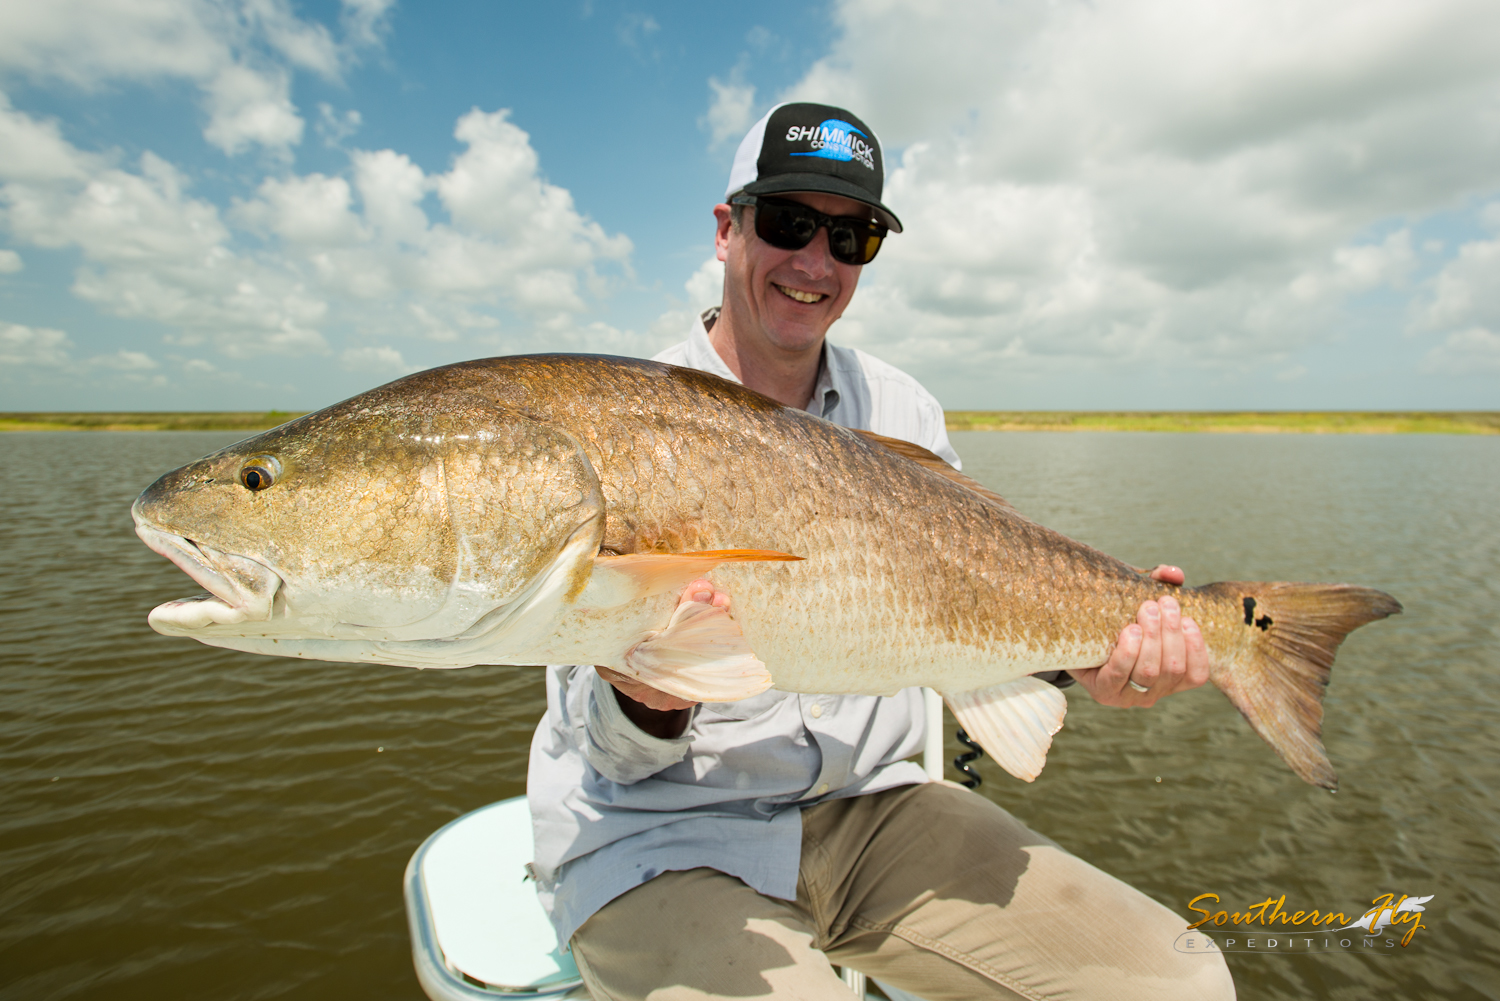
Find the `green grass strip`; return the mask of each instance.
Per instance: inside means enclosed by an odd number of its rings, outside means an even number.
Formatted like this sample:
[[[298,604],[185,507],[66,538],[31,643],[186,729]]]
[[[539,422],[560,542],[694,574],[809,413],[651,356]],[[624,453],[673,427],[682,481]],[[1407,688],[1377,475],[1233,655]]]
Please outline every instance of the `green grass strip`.
[[[48,430],[55,431],[112,430],[156,431],[171,430],[218,430],[251,432],[271,428],[298,417],[300,413],[270,411],[266,412],[49,412],[0,412],[0,431],[15,430]]]
[[[1143,431],[1166,432],[1363,434],[1500,434],[1500,412],[1172,412],[946,411],[948,430],[1062,431]]]

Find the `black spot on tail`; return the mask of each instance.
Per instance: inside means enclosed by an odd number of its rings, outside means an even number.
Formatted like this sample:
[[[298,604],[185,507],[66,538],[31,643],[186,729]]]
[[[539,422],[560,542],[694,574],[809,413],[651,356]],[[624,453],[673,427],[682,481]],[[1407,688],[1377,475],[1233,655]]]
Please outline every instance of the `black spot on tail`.
[[[1224,669],[1214,671],[1213,683],[1225,693],[1254,728],[1305,781],[1329,789],[1336,788],[1336,776],[1321,741],[1322,702],[1337,649],[1347,634],[1363,624],[1401,612],[1401,605],[1389,595],[1373,589],[1345,585],[1274,582],[1223,582],[1198,588],[1200,594],[1220,594],[1230,609],[1242,604],[1248,627],[1260,626],[1264,635],[1245,644],[1246,649]],[[1271,614],[1256,618],[1257,604],[1262,614],[1274,608],[1274,629]]]

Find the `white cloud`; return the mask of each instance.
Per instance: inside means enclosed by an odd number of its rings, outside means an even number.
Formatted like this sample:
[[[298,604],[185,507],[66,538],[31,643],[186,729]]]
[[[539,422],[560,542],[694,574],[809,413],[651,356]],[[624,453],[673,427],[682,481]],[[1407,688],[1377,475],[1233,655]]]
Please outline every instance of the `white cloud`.
[[[372,226],[379,241],[391,245],[407,242],[420,242],[428,230],[428,219],[420,203],[426,195],[427,183],[425,175],[406,155],[388,149],[373,152],[357,151],[353,156],[355,181],[364,207],[364,216]]]
[[[618,37],[622,44],[638,58],[659,58],[659,52],[652,44],[652,40],[661,30],[660,24],[650,15],[637,12],[629,12],[622,17],[616,29]]]
[[[50,0],[46,3],[0,3],[0,71],[42,82],[58,81],[89,90],[113,81],[152,82],[179,78],[196,85],[209,116],[204,138],[230,155],[258,146],[282,156],[301,139],[304,122],[290,100],[291,72],[300,69],[334,81],[363,48],[380,43],[389,1],[346,2],[342,19],[345,38],[339,42],[323,25],[298,18],[288,0],[152,0],[148,2],[102,2],[98,0]]]
[[[746,41],[752,49],[759,53],[771,52],[774,48],[784,48],[785,44],[777,35],[765,27],[757,25],[752,27],[746,34]]]
[[[1381,243],[1351,244],[1336,248],[1325,267],[1310,266],[1289,285],[1294,298],[1315,303],[1336,295],[1344,295],[1366,291],[1382,286],[1403,287],[1416,267],[1417,259],[1412,246],[1410,230],[1402,229],[1392,233]]]
[[[87,177],[83,156],[63,138],[56,123],[39,121],[13,109],[7,96],[0,92],[0,180],[21,184],[40,182],[49,184],[81,181]],[[96,158],[90,162],[104,162]]]
[[[158,371],[160,365],[143,352],[122,349],[110,354],[98,355],[78,363],[71,355],[73,343],[63,331],[0,322],[0,382],[15,384],[17,375],[34,384],[69,385],[75,389],[87,385],[128,383],[158,388],[167,385],[167,378]]]
[[[388,14],[395,4],[395,0],[342,0],[341,20],[347,37],[354,45],[371,46],[378,45],[388,26]]]
[[[1492,376],[1500,373],[1500,296],[1500,238],[1472,240],[1461,245],[1456,253],[1427,285],[1421,298],[1414,302],[1410,331],[1417,336],[1441,335],[1443,341],[1425,354],[1422,367],[1425,372],[1450,376]],[[1487,205],[1480,213],[1481,220],[1492,228],[1500,229],[1500,201]]]
[[[319,134],[323,137],[325,145],[337,148],[343,141],[357,132],[362,123],[362,114],[353,108],[339,114],[328,102],[320,102],[318,106],[319,112],[319,120],[316,127]]]
[[[724,264],[712,256],[702,263],[684,285],[686,308],[672,308],[662,313],[653,321],[643,337],[633,348],[622,348],[620,353],[651,355],[662,349],[683,340],[700,314],[707,308],[722,303]]]
[[[596,259],[627,260],[632,245],[626,236],[607,236],[601,227],[577,213],[570,192],[541,180],[538,161],[527,134],[508,120],[509,111],[485,113],[475,108],[459,120],[453,135],[469,147],[455,159],[452,170],[433,179],[433,185],[459,231],[488,237],[506,246],[524,250],[528,261],[537,269],[570,270],[588,266]]]
[[[0,274],[17,273],[23,269],[24,263],[21,257],[17,252],[7,249],[0,249]]]
[[[1417,329],[1441,331],[1478,325],[1500,330],[1500,245],[1500,239],[1470,241],[1460,247],[1456,256],[1445,265],[1430,284],[1429,296],[1419,304],[1416,320]]]
[[[341,357],[341,363],[346,370],[374,374],[405,374],[418,370],[406,362],[399,351],[388,346],[345,349]]]
[[[1025,371],[1158,362],[1241,371],[1262,365],[1286,372],[1289,353],[1328,334],[1349,297],[1381,287],[1407,288],[1417,270],[1409,220],[1463,205],[1468,198],[1500,188],[1500,69],[1490,41],[1500,29],[1500,6],[1480,1],[1301,3],[1255,0],[1191,6],[1164,0],[944,5],[898,0],[875,5],[846,0],[834,12],[840,31],[829,52],[782,96],[851,106],[903,155],[888,167],[886,200],[908,226],[890,239],[837,333],[939,382],[959,364]],[[1472,282],[1452,275],[1429,309],[1454,311],[1461,296],[1479,295]]]
[[[106,166],[102,159],[74,151],[74,162],[59,183],[28,183],[10,178],[4,164],[0,162],[0,178],[8,182],[3,189],[11,228],[18,237],[44,247],[80,246],[90,260],[124,265],[153,262],[197,262],[213,258],[228,234],[212,204],[184,195],[182,177],[171,165],[149,153],[142,156],[137,174]],[[7,151],[0,146],[0,161]]]
[[[447,172],[429,176],[407,156],[392,150],[353,151],[349,178],[319,173],[268,176],[250,199],[236,202],[227,214],[189,192],[188,179],[172,165],[148,152],[133,166],[71,146],[55,127],[0,103],[0,220],[18,241],[49,248],[78,248],[83,260],[72,291],[113,315],[152,320],[166,326],[168,343],[187,346],[208,342],[230,357],[330,353],[327,330],[357,328],[369,339],[421,335],[440,342],[494,333],[496,307],[519,311],[552,340],[577,327],[572,318],[615,282],[601,266],[629,274],[630,240],[609,233],[577,211],[569,191],[545,182],[527,134],[508,120],[508,113],[473,111],[459,119],[454,135],[466,145]],[[238,227],[262,237],[260,249],[250,249]],[[354,364],[370,364],[365,354],[355,354]]]
[[[106,371],[105,379],[111,383],[126,382],[144,386],[165,387],[169,381],[165,375],[158,371],[160,365],[143,352],[121,349],[111,354],[95,356],[87,360],[81,368]]]
[[[120,349],[112,354],[96,356],[89,359],[87,364],[120,372],[141,372],[154,370],[160,367],[158,363],[143,352]]]
[[[341,56],[338,45],[324,25],[299,19],[285,0],[240,0],[240,16],[248,24],[259,29],[268,45],[292,64],[310,70],[330,79],[339,75]]]
[[[256,144],[275,150],[284,150],[300,142],[304,123],[291,102],[289,94],[289,79],[286,73],[253,71],[243,66],[228,66],[206,84],[206,102],[211,119],[204,133],[206,140],[232,156]]]
[[[22,325],[0,322],[0,365],[60,368],[71,364],[69,353],[71,341],[63,331],[49,328],[34,328]]]
[[[186,194],[186,180],[172,165],[148,152],[142,156],[135,172],[115,167],[107,157],[78,150],[61,139],[55,127],[0,105],[0,218],[16,239],[46,248],[76,247],[84,258],[72,291],[113,315],[158,321],[172,331],[170,339],[186,345],[210,339],[231,355],[242,357],[262,353],[301,353],[327,350],[316,325],[326,312],[328,304],[310,293],[297,276],[235,253],[231,233],[213,204]]]
[[[711,77],[708,82],[711,93],[709,108],[702,124],[706,125],[711,135],[710,146],[715,147],[727,141],[738,141],[748,130],[753,120],[755,87],[743,81],[743,64],[733,71],[728,82],[722,82],[716,77]]]
[[[37,78],[58,79],[80,87],[93,88],[110,79],[146,79],[167,76],[207,79],[214,73],[214,63],[229,53],[224,39],[232,30],[232,12],[223,7],[186,0],[167,0],[146,4],[122,3],[104,4],[87,0],[53,0],[47,3],[12,3],[0,5],[0,67]]]
[[[722,300],[724,273],[724,264],[715,257],[707,259],[685,284],[688,305],[693,312],[697,313],[711,306],[719,305]]]
[[[1479,326],[1449,334],[1441,345],[1429,351],[1423,359],[1422,369],[1425,373],[1450,376],[1500,375],[1500,334]]]
[[[306,247],[340,247],[362,242],[369,236],[361,220],[352,210],[352,190],[346,179],[314,173],[303,177],[267,178],[258,189],[258,199],[238,206],[238,217],[251,225],[273,232],[286,241]]]
[[[630,240],[612,235],[577,211],[569,191],[543,181],[540,166],[527,134],[508,120],[508,111],[486,113],[475,109],[458,120],[454,135],[467,146],[445,173],[428,176],[407,156],[390,149],[352,153],[353,183],[319,174],[264,181],[256,199],[238,206],[238,217],[278,237],[282,250],[311,284],[338,295],[380,303],[398,295],[422,296],[421,326],[433,337],[441,340],[480,323],[469,310],[474,304],[506,305],[544,323],[585,309],[585,297],[607,291],[609,284],[597,269],[604,264],[629,272]],[[448,215],[447,222],[429,216],[429,200],[433,195]]]
[[[460,340],[461,336],[452,324],[423,305],[414,303],[409,306],[409,312],[417,322],[424,336],[430,340],[442,343],[451,343]]]

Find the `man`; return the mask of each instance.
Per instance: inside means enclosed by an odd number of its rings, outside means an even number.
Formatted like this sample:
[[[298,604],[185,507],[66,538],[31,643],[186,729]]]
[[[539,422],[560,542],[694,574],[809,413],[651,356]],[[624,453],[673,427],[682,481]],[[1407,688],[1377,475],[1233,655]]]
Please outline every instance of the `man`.
[[[931,1001],[985,997],[1228,998],[1234,991],[1222,958],[1174,952],[1184,921],[1131,888],[1070,855],[982,797],[944,783],[930,783],[910,758],[923,744],[923,713],[918,689],[890,697],[797,695],[772,690],[743,702],[695,705],[603,668],[559,667],[548,671],[548,712],[534,738],[528,788],[534,820],[539,894],[596,998],[792,997],[848,1000],[831,964],[848,965]],[[715,206],[717,255],[725,264],[724,303],[658,359],[708,371],[835,422],[919,443],[957,466],[937,402],[907,375],[861,352],[829,345],[824,336],[852,298],[862,267],[900,222],[882,203],[883,163],[875,134],[847,111],[818,104],[779,105],[752,128],[736,154],[725,204]],[[1063,673],[1053,684],[1079,683],[1102,703],[1139,707],[1207,680],[1207,657],[1198,629],[1170,597],[1145,604],[1105,665]],[[689,585],[681,599],[730,606],[733,599],[704,578]],[[1181,571],[1159,566],[1157,578],[1180,584]]]

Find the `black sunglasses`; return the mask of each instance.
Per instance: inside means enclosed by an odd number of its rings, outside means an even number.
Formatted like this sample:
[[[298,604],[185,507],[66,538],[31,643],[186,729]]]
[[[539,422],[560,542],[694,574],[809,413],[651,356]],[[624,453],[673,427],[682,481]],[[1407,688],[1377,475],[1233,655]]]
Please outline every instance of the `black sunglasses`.
[[[732,204],[755,206],[755,232],[759,238],[774,247],[786,250],[801,250],[812,241],[818,229],[827,227],[830,251],[835,260],[852,265],[866,265],[875,258],[889,229],[886,225],[871,220],[854,217],[826,215],[798,202],[775,198],[739,195],[730,200]]]

